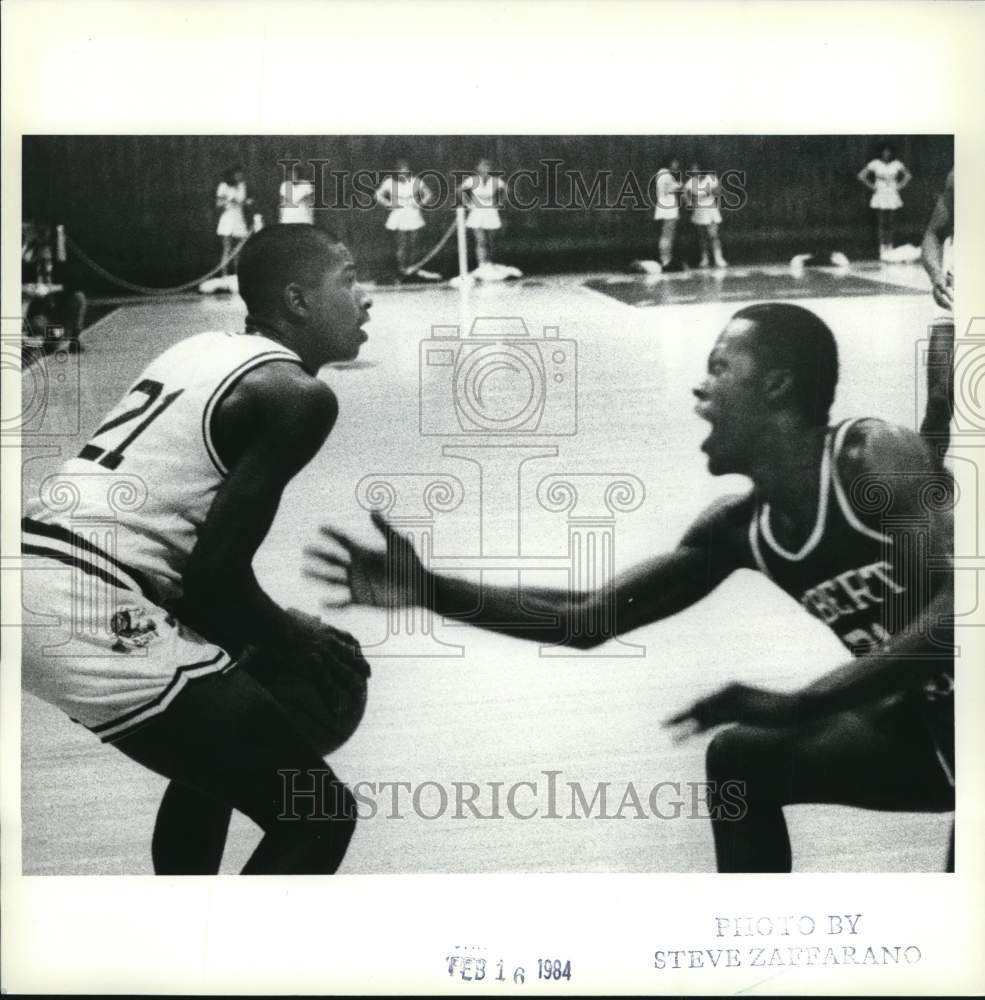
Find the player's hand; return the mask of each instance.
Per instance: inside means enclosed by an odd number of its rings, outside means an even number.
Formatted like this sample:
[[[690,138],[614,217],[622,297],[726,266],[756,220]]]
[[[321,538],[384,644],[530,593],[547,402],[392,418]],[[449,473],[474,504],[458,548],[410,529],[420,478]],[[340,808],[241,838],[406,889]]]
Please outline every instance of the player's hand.
[[[698,700],[685,710],[665,720],[664,726],[675,727],[674,740],[680,742],[691,736],[722,724],[733,723],[771,727],[784,727],[796,722],[800,713],[801,703],[797,693],[773,692],[739,683],[731,683],[713,694]]]
[[[953,279],[949,276],[943,276],[933,280],[932,286],[933,296],[936,304],[941,307],[949,310],[953,310]]]
[[[373,512],[370,519],[386,540],[386,550],[371,549],[352,539],[342,532],[327,526],[321,529],[322,537],[334,544],[329,548],[308,547],[306,554],[311,561],[305,572],[308,577],[327,584],[332,588],[324,603],[326,607],[335,608],[358,604],[380,607],[406,606],[420,603],[424,569],[412,545],[389,525],[381,513]]]

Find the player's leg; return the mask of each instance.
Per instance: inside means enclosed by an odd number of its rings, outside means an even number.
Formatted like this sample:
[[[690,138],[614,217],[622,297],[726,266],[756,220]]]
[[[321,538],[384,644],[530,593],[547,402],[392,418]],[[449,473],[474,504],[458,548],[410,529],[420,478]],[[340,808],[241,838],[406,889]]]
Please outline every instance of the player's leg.
[[[949,444],[950,425],[954,406],[954,377],[953,364],[954,342],[954,324],[952,319],[941,319],[931,326],[929,347],[927,353],[927,398],[925,414],[919,432],[929,444],[938,460],[942,461]]]
[[[219,872],[232,812],[232,806],[189,785],[172,780],[166,789],[158,810],[152,841],[152,856],[155,875],[205,875]]]
[[[954,791],[938,761],[928,730],[908,699],[901,699],[859,711],[843,713],[799,729],[774,730],[742,726],[729,727],[714,736],[707,753],[708,778],[716,792],[711,798],[713,831],[719,871],[727,872],[785,872],[791,869],[791,850],[782,806],[803,803],[829,803],[883,810],[944,812],[954,808]],[[743,783],[745,813],[735,820],[720,796],[723,781]]]
[[[718,223],[711,223],[707,228],[715,266],[720,268],[728,266],[723,256],[722,251]]]
[[[245,236],[234,237],[234,244],[232,248],[233,260],[231,261],[230,268],[233,274],[238,272],[238,255],[242,248],[246,240]]]
[[[474,228],[473,232],[475,243],[477,265],[480,267],[487,263],[488,257],[487,253],[486,232],[481,228]]]
[[[190,683],[163,713],[138,730],[117,740],[115,745],[134,760],[179,784],[194,789],[203,801],[231,805],[255,821],[265,834],[243,871],[247,874],[332,874],[342,861],[355,825],[355,802],[351,795],[297,731],[286,713],[267,690],[241,670],[225,675],[215,675]],[[167,821],[177,823],[194,798],[177,792],[177,813]],[[203,818],[214,832],[220,812],[218,805],[208,809]]]
[[[677,221],[674,219],[663,219],[661,222],[661,231],[658,246],[659,258],[661,265],[665,267],[671,263],[673,252],[673,244]]]
[[[710,262],[709,255],[710,247],[708,235],[708,225],[697,225],[701,255],[698,266],[703,268],[709,266]]]
[[[880,252],[880,258],[887,251],[892,249],[891,220],[891,212],[885,209],[877,209],[877,224]]]
[[[406,232],[406,248],[405,252],[406,256],[405,267],[411,268],[418,258],[417,250],[419,230],[415,229]]]
[[[394,231],[395,253],[398,275],[403,275],[407,264],[407,240],[406,231],[398,229]]]

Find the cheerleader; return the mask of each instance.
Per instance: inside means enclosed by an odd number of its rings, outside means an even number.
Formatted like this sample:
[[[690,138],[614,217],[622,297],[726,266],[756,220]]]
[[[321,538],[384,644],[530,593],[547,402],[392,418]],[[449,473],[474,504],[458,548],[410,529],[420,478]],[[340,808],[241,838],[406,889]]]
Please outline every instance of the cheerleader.
[[[894,216],[903,203],[899,193],[911,180],[912,176],[904,164],[896,158],[892,145],[887,144],[883,147],[880,157],[872,159],[857,175],[859,181],[873,192],[869,204],[876,212],[880,250],[880,259],[884,259],[887,252],[893,249]]]
[[[492,174],[490,160],[483,158],[476,164],[476,173],[464,180],[459,190],[464,203],[469,209],[466,219],[466,228],[472,231],[475,241],[477,263],[479,267],[493,263],[493,243],[494,233],[502,227],[498,208],[505,185],[501,178]]]
[[[299,162],[292,165],[291,177],[283,181],[279,188],[279,222],[286,224],[314,224],[315,187],[313,182],[303,176],[303,168]]]
[[[252,204],[248,196],[244,172],[240,166],[226,172],[216,191],[216,207],[220,212],[216,233],[222,243],[222,272],[224,276],[230,274],[231,258],[238,251],[249,234],[245,212],[247,204]]]
[[[715,267],[724,268],[728,265],[722,254],[719,230],[722,218],[718,205],[719,181],[714,173],[703,170],[696,161],[689,172],[690,178],[684,186],[683,193],[692,213],[691,220],[697,228],[701,252],[700,267],[706,267],[710,265],[709,255],[713,256]]]
[[[673,247],[679,212],[679,198],[683,187],[680,180],[680,164],[676,158],[671,158],[666,166],[659,169],[656,176],[656,204],[653,219],[661,226],[658,244],[659,261],[663,270],[667,270],[673,261]]]
[[[400,160],[396,162],[394,174],[382,183],[375,194],[378,203],[390,210],[385,227],[394,234],[395,252],[398,274],[401,278],[410,277],[410,266],[416,255],[417,233],[426,225],[420,207],[429,205],[432,200],[432,193],[422,181],[413,175],[406,160]]]

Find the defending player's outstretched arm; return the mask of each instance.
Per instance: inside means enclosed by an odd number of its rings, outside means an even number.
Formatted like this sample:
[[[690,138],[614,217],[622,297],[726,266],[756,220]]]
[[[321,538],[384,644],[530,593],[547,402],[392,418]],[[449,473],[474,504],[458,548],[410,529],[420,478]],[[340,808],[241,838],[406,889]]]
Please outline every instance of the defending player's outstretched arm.
[[[270,529],[285,485],[318,451],[334,424],[339,409],[331,388],[289,363],[269,363],[246,376],[219,408],[212,425],[212,436],[230,472],[214,499],[184,573],[183,619],[211,640],[238,652],[248,643],[281,650],[297,633],[299,624],[262,591],[252,569],[252,559]]]
[[[668,719],[666,725],[680,726],[683,737],[726,723],[780,727],[808,721],[857,707],[935,682],[953,664],[953,577],[950,557],[953,535],[952,515],[946,474],[936,467],[921,438],[913,432],[878,421],[862,421],[847,441],[838,466],[843,482],[872,483],[884,488],[890,503],[883,516],[897,526],[895,545],[907,545],[917,556],[908,567],[901,599],[922,600],[923,604],[904,627],[877,648],[834,669],[807,686],[791,692],[773,692],[733,682]]]
[[[323,535],[334,543],[332,550],[308,548],[308,554],[315,562],[307,575],[342,590],[342,596],[324,602],[332,608],[354,603],[383,607],[389,605],[422,605],[441,615],[464,617],[471,624],[530,640],[589,649],[610,638],[675,614],[702,599],[737,568],[749,565],[742,542],[751,510],[747,497],[722,499],[700,516],[673,551],[651,558],[617,576],[609,590],[577,592],[556,588],[523,588],[519,604],[513,588],[489,586],[428,572],[421,564],[411,544],[375,512],[372,521],[387,540],[387,551],[370,549],[332,528],[322,528]],[[609,636],[585,635],[574,623],[613,611],[602,604],[614,601],[614,630]]]

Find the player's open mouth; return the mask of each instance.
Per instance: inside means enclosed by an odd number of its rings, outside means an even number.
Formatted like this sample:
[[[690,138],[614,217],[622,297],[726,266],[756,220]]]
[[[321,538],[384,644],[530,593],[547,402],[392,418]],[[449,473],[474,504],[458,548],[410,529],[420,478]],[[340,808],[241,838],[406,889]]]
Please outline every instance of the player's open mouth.
[[[707,452],[709,444],[714,436],[716,428],[715,423],[715,418],[707,401],[699,401],[694,408],[694,412],[702,419],[706,421],[711,425],[709,433],[699,446],[701,451]]]

